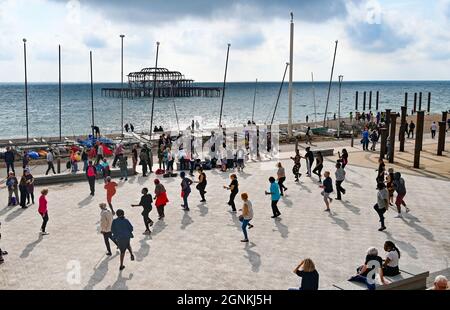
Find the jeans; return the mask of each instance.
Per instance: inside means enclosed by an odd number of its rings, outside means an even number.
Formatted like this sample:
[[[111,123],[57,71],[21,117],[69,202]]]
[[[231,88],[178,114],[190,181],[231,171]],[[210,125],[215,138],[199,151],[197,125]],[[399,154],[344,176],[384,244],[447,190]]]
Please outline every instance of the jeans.
[[[78,165],[76,161],[73,161],[72,164],[72,173],[75,173],[73,174],[77,173],[78,169]]]
[[[240,222],[242,222],[242,230],[244,235],[244,239],[247,240],[248,240],[247,227],[250,221],[251,220],[245,219],[244,219]]]
[[[286,177],[281,177],[278,179],[278,183],[280,190],[280,194],[283,195],[284,195],[284,190],[286,190],[286,187],[283,185],[285,184],[283,184],[286,179]]]
[[[183,197],[183,204],[185,209],[189,209],[188,204],[188,197],[190,194],[190,192],[184,192]]]
[[[341,198],[341,193],[344,194],[345,194],[346,191],[345,190],[341,185],[343,181],[336,181],[337,198],[339,201]]]
[[[232,211],[236,211],[235,203],[234,200],[238,192],[231,192],[229,199],[229,200],[228,204],[232,207]]]
[[[436,134],[436,130],[431,130],[431,135],[432,139],[434,139]]]
[[[20,197],[20,205],[23,209],[24,208],[26,207],[26,203],[27,195],[28,193],[26,188],[24,187],[20,187],[19,185]]]
[[[312,162],[311,163],[308,159],[307,161],[307,173],[310,177],[311,176],[311,172]]]
[[[374,205],[374,210],[376,211],[378,215],[380,220],[379,220],[381,224],[381,227],[385,227],[384,221],[385,217],[384,219],[384,214],[386,211],[386,209],[385,208],[379,209],[378,203]]]
[[[94,195],[95,191],[95,178],[96,180],[95,176],[91,176],[93,177],[88,177],[89,187],[90,185],[90,191],[91,195]]]
[[[88,160],[83,160],[83,172],[86,172],[87,170],[88,164]]]
[[[144,160],[141,165],[142,165],[142,172],[143,176],[146,176],[147,174],[147,164]]]
[[[123,178],[127,179],[128,177],[128,169],[127,167],[125,168],[120,168],[121,176]]]
[[[51,169],[54,175],[55,174],[56,174],[53,162],[47,162],[48,166],[48,168],[45,174],[46,174],[47,176]]]
[[[8,163],[7,161],[6,165],[7,171],[7,175],[9,175],[9,172],[11,168],[11,171],[15,173],[14,164],[14,162],[13,162]]]
[[[43,221],[41,228],[41,231],[44,232],[45,232],[46,226],[49,219],[48,214],[48,212],[44,213],[46,214],[41,214]]]
[[[319,176],[320,179],[321,176],[321,172],[323,168],[323,164],[319,164],[321,165],[316,165],[312,172]]]
[[[162,206],[158,206],[157,209],[158,214],[159,218],[161,218],[165,217],[164,210],[165,205],[160,205]]]
[[[363,139],[363,150],[368,150],[369,140],[367,139]]]
[[[113,161],[112,166],[114,169],[116,165],[118,160],[124,155],[121,154],[119,155],[115,155]]]
[[[104,239],[105,245],[108,253],[111,253],[111,250],[109,240],[110,240],[115,244],[117,245],[116,241],[114,240],[112,236],[112,232],[102,232]]]
[[[202,200],[206,200],[204,194],[205,196],[206,190],[205,192],[206,186],[207,185],[202,184],[198,184],[196,187],[199,192],[200,196],[201,196]]]
[[[277,206],[278,200],[272,200],[271,205],[273,213],[273,216],[277,217],[277,216],[281,215]]]

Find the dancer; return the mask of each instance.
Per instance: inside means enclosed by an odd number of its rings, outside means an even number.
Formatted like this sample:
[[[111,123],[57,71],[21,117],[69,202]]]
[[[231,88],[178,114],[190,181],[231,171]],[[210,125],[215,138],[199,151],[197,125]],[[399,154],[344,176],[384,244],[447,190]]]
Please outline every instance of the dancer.
[[[191,191],[191,187],[190,187],[193,183],[193,181],[186,177],[186,175],[184,171],[183,170],[180,174],[181,180],[182,178],[181,187],[181,195],[183,199],[183,203],[181,206],[185,211],[189,211],[190,210],[188,204],[188,196],[190,195]]]
[[[277,167],[278,168],[277,173],[277,178],[278,184],[280,188],[280,195],[283,196],[284,196],[284,191],[288,190],[287,189],[287,187],[285,187],[283,183],[285,182],[286,178],[285,172],[285,168],[282,166],[281,162],[278,162]]]
[[[295,157],[291,157],[291,158],[294,162],[294,165],[292,171],[294,175],[295,179],[295,182],[299,182],[299,176],[300,178],[302,174],[300,173],[299,172],[301,165],[300,161],[302,157],[300,154],[298,149],[296,149],[296,153]]]
[[[92,162],[93,161],[89,161],[88,166],[86,170],[86,174],[90,188],[90,195],[93,196],[94,196],[95,192],[95,183],[97,171],[95,167]]]
[[[164,211],[165,205],[169,202],[166,191],[165,187],[161,184],[159,179],[155,179],[154,181],[155,187],[155,204],[159,216],[159,220],[162,220],[165,216]]]
[[[342,149],[342,153],[338,152],[338,158],[339,156],[338,162],[340,162],[342,166],[343,169],[345,169],[345,167],[348,163],[348,157],[349,157],[348,153],[346,149]]]
[[[196,185],[196,188],[199,192],[202,199],[201,198],[200,202],[206,202],[205,195],[207,193],[206,190],[207,182],[206,175],[204,172],[202,167],[199,167],[197,171],[198,171],[199,175],[198,176],[198,181],[194,182],[199,184]]]
[[[398,214],[395,218],[402,218],[401,211],[401,206],[404,205],[407,214],[410,210],[406,205],[405,201],[404,203],[404,198],[406,194],[406,188],[404,179],[401,177],[401,173],[400,172],[396,172],[395,174],[394,172],[394,180],[393,185],[394,183],[394,188],[397,193],[395,204],[397,207]]]
[[[48,167],[46,171],[45,175],[48,175],[51,169],[54,175],[55,174],[56,174],[53,161],[54,161],[54,158],[53,151],[50,149],[47,154],[46,156],[46,160],[48,165]]]
[[[381,225],[379,229],[378,230],[383,232],[386,228],[384,220],[385,220],[384,215],[384,213],[388,210],[389,206],[389,194],[384,183],[378,183],[377,186],[378,193],[377,196],[377,202],[374,206],[374,210],[378,213]]]
[[[332,180],[330,176],[330,172],[329,171],[325,171],[324,176],[325,178],[323,182],[323,185],[319,186],[324,190],[320,194],[324,197],[324,201],[326,205],[326,209],[324,211],[328,212],[332,211],[330,209],[330,203],[331,203],[333,199],[330,196],[330,195],[333,191],[333,185]]]
[[[316,165],[312,172],[318,176],[319,178],[319,182],[321,182],[321,172],[323,168],[323,157],[321,151],[318,151],[316,157]]]
[[[266,196],[267,195],[271,195],[271,206],[273,214],[274,215],[270,218],[276,218],[280,216],[281,214],[278,209],[277,204],[279,200],[281,195],[280,194],[279,186],[276,181],[274,177],[270,177],[269,180],[270,186],[269,191],[265,191]]]
[[[393,202],[394,193],[395,191],[393,182],[394,180],[394,170],[393,168],[389,168],[388,170],[388,174],[386,177],[386,187],[388,191],[389,195],[389,205],[392,206],[394,201]]]
[[[35,203],[34,196],[34,178],[30,171],[26,169],[25,174],[26,183],[27,195],[27,205],[29,205],[31,200],[31,204],[33,204]]]
[[[312,165],[314,161],[314,155],[312,151],[311,152],[310,147],[308,147],[304,150],[306,150],[305,159],[306,157],[307,165],[307,176],[310,177],[311,177],[311,171]]]
[[[106,183],[104,186],[105,191],[106,189],[107,201],[113,215],[115,215],[115,214],[112,203],[112,198],[116,193],[116,189],[118,185],[115,181],[114,183],[109,175],[107,178],[106,176]]]
[[[133,233],[133,227],[131,223],[125,217],[125,212],[121,209],[117,209],[117,218],[113,220],[111,228],[112,233],[113,237],[116,241],[120,251],[120,265],[119,270],[123,270],[125,267],[123,264],[124,257],[127,249],[129,252],[131,257],[131,261],[134,261],[135,257],[134,257],[130,243],[130,239],[134,237],[132,231]]]
[[[110,239],[117,247],[117,244],[115,240],[114,240],[112,236],[111,227],[113,219],[113,215],[108,209],[107,211],[106,204],[104,203],[100,203],[99,206],[101,210],[100,215],[100,230],[104,238],[105,245],[107,250],[106,254],[107,256],[111,256],[112,255],[109,241]]]
[[[337,193],[337,197],[336,200],[341,200],[341,193],[345,195],[346,191],[342,186],[343,181],[344,183],[346,173],[344,169],[341,167],[341,163],[337,162],[336,165],[335,180]]]
[[[379,158],[379,165],[377,171],[376,169],[377,173],[376,182],[379,183],[380,183],[384,182],[385,176],[385,164],[382,158]]]
[[[228,203],[227,204],[232,207],[232,212],[235,213],[236,211],[235,203],[234,200],[239,191],[239,185],[236,174],[231,174],[230,176],[231,182],[229,186],[224,186],[224,189],[230,190],[230,194]]]
[[[242,242],[249,242],[247,231],[247,225],[250,230],[254,226],[250,224],[250,222],[253,217],[253,210],[251,201],[248,199],[248,195],[247,193],[243,193],[241,194],[241,198],[243,201],[243,207],[239,210],[243,212],[242,213],[239,217],[239,219],[242,223],[242,230],[244,235],[244,239],[240,241]]]
[[[118,165],[120,169],[121,176],[120,180],[126,179],[124,180],[127,181],[128,179],[128,157],[123,155],[119,158],[119,162]]]
[[[47,200],[46,197],[48,193],[48,189],[44,189],[41,191],[41,195],[39,199],[39,205],[38,212],[41,216],[43,220],[43,222],[41,226],[41,235],[47,235],[50,233],[46,232],[46,226],[49,219],[48,214]]]
[[[153,200],[151,195],[149,194],[148,193],[148,188],[143,188],[141,191],[142,195],[141,199],[139,203],[140,204],[132,204],[131,207],[137,207],[142,206],[143,210],[141,214],[143,217],[145,228],[146,229],[143,234],[148,236],[151,232],[149,226],[153,226],[153,222],[149,217],[149,213],[151,212],[152,208],[152,204]]]

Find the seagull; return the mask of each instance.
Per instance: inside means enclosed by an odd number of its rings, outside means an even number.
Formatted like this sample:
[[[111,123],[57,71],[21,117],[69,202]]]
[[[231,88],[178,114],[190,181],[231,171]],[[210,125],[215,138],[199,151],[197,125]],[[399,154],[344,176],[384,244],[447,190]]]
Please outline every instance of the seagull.
[[[34,143],[35,142],[37,142],[39,141],[35,138],[33,138]]]

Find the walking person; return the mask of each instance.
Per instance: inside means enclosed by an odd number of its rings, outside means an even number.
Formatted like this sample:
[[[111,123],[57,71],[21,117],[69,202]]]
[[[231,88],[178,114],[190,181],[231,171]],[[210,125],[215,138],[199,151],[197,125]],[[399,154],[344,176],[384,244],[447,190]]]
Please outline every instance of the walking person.
[[[150,219],[149,215],[152,209],[152,204],[153,200],[151,194],[149,194],[149,192],[148,188],[143,188],[141,191],[142,195],[141,199],[139,203],[140,204],[132,204],[131,207],[139,207],[139,206],[143,207],[143,210],[141,214],[143,218],[145,228],[144,235],[149,235],[151,232],[149,227],[153,225],[154,222]]]
[[[155,179],[154,181],[155,187],[155,205],[159,216],[159,220],[162,220],[165,216],[164,210],[166,205],[169,201],[167,195],[167,193],[165,187],[161,184],[159,179]]]
[[[385,174],[385,164],[383,159],[381,158],[379,158],[379,165],[377,171],[376,169],[377,173],[376,182],[378,183],[382,183],[384,182]]]
[[[406,188],[404,179],[401,177],[401,173],[400,172],[396,172],[395,174],[394,172],[394,180],[393,185],[394,183],[394,188],[397,193],[395,204],[397,208],[398,214],[395,218],[402,218],[401,211],[401,206],[404,205],[407,214],[410,210],[406,205],[405,201],[404,203],[404,198],[406,194]]]
[[[388,171],[388,173],[386,177],[386,188],[389,194],[389,205],[392,206],[394,201],[393,202],[394,193],[395,191],[393,182],[394,180],[394,170],[393,168],[389,168]]]
[[[239,191],[239,185],[236,174],[232,174],[230,175],[231,183],[230,182],[229,186],[224,186],[224,189],[226,189],[230,191],[230,193],[229,200],[227,204],[232,207],[232,212],[235,213],[236,211],[235,203],[234,200]]]
[[[47,154],[46,157],[46,159],[48,167],[46,171],[45,175],[48,175],[51,169],[54,175],[55,174],[56,174],[54,166],[54,155],[52,150],[50,149]]]
[[[183,170],[180,174],[182,181],[180,185],[181,185],[181,196],[183,199],[183,203],[181,206],[185,211],[189,211],[190,210],[188,204],[188,196],[190,195],[191,191],[191,187],[190,187],[193,183],[193,181],[186,177],[186,175],[184,171]]]
[[[26,183],[27,193],[27,205],[35,203],[34,196],[34,178],[30,171],[26,169],[25,174]]]
[[[136,168],[138,161],[138,152],[137,148],[138,148],[137,144],[134,144],[132,150],[132,160],[133,170],[133,174],[135,175],[137,174],[136,169]]]
[[[414,130],[416,126],[415,125],[413,121],[411,119],[409,126],[409,130],[407,135],[409,139],[410,137],[411,134],[411,138],[414,139]]]
[[[112,203],[112,198],[116,193],[116,191],[118,184],[112,180],[110,176],[107,176],[105,180],[106,184],[105,182],[104,188],[106,191],[107,198],[107,202],[111,211],[114,216],[115,214]]]
[[[121,156],[119,159],[118,165],[120,169],[121,176],[120,180],[123,180],[123,178],[126,182],[128,179],[128,157],[126,156]]]
[[[344,169],[342,168],[340,163],[338,162],[336,165],[335,180],[336,186],[337,196],[336,200],[341,200],[341,193],[345,195],[346,191],[342,186],[343,181],[344,183],[346,173]]]
[[[280,216],[281,214],[277,206],[277,204],[279,200],[281,195],[280,194],[279,186],[276,181],[274,177],[270,177],[269,180],[270,185],[269,190],[270,191],[265,191],[266,196],[267,195],[271,195],[271,206],[273,214],[274,215],[270,218],[276,218]]]
[[[39,199],[39,205],[38,212],[41,216],[43,220],[43,222],[41,226],[41,235],[48,235],[48,232],[46,232],[46,226],[49,219],[48,214],[48,210],[47,201],[46,197],[48,193],[48,189],[44,189],[41,191],[41,195]]]
[[[130,243],[131,238],[133,238],[133,227],[131,223],[125,217],[125,212],[121,209],[117,209],[117,218],[113,220],[111,230],[113,237],[116,241],[120,251],[120,265],[119,270],[123,270],[125,267],[123,264],[124,257],[127,249],[130,252],[131,262],[135,260]]]
[[[145,149],[146,148],[142,148],[140,152],[139,158],[140,160],[139,164],[142,166],[142,175],[143,177],[147,177],[147,164],[149,160],[148,154],[147,153]]]
[[[308,126],[305,137],[306,139],[306,144],[310,143],[308,144],[312,145],[311,138],[311,128],[312,127]]]
[[[23,153],[22,166],[24,170],[28,168],[29,167],[30,157],[27,151],[24,151]]]
[[[23,209],[27,208],[26,201],[28,195],[27,188],[27,181],[25,176],[26,170],[24,170],[24,173],[21,178],[19,182],[20,201],[20,205]]]
[[[88,164],[88,166],[86,170],[86,174],[90,188],[90,195],[93,196],[94,196],[95,192],[95,183],[96,179],[97,171],[95,167],[92,162],[93,161],[89,161]]]
[[[369,133],[367,127],[365,127],[362,133],[362,138],[361,142],[363,145],[363,149],[364,151],[368,151],[369,137]]]
[[[333,191],[333,185],[332,180],[330,176],[330,172],[329,171],[325,171],[324,176],[325,178],[322,185],[319,187],[323,189],[323,192],[322,190],[321,194],[324,198],[324,202],[325,202],[326,208],[324,211],[328,212],[332,211],[330,209],[330,203],[331,203],[333,199],[330,196],[330,195]]]
[[[87,170],[89,158],[88,154],[88,150],[85,148],[83,148],[81,155],[81,160],[83,163],[83,172],[86,172]]]
[[[252,202],[248,199],[248,195],[247,193],[243,193],[241,194],[241,198],[243,201],[243,206],[241,210],[242,212],[240,216],[239,215],[239,219],[242,224],[242,230],[244,235],[244,239],[240,241],[243,242],[249,242],[247,231],[247,225],[249,229],[250,229],[254,227],[250,222],[253,218],[253,213]]]
[[[436,122],[434,121],[433,121],[430,128],[431,132],[431,136],[433,140],[434,139],[436,134],[437,126]]]
[[[372,142],[371,151],[375,151],[376,149],[376,145],[378,141],[379,137],[377,130],[373,130],[370,135],[369,137],[371,142]]]
[[[305,149],[306,151],[305,157],[307,162],[307,176],[310,177],[311,177],[311,173],[312,165],[314,161],[314,155],[312,151],[311,152],[310,147],[308,147]]]
[[[321,172],[323,168],[323,157],[321,151],[318,151],[316,157],[316,165],[312,172],[312,173],[316,174],[319,178],[319,182],[321,182]]]
[[[103,236],[105,245],[107,250],[106,254],[107,256],[111,256],[112,254],[109,240],[111,240],[117,247],[117,242],[113,239],[111,229],[113,219],[113,215],[108,209],[107,211],[106,204],[104,203],[100,203],[99,206],[101,210],[100,215],[100,230]]]
[[[280,195],[283,196],[284,196],[284,191],[288,190],[287,189],[287,187],[285,187],[283,183],[285,182],[286,178],[285,169],[282,165],[281,162],[278,162],[277,167],[278,168],[277,173],[277,178],[278,184],[280,188]]]
[[[374,209],[377,213],[379,217],[380,225],[379,231],[383,231],[386,229],[385,222],[384,213],[388,210],[389,206],[389,194],[384,183],[378,183],[377,186],[378,193],[377,194],[377,203],[374,205]]]
[[[296,149],[296,153],[295,157],[292,157],[290,158],[294,161],[294,165],[292,171],[294,175],[295,179],[295,182],[299,182],[299,178],[301,175],[301,173],[299,173],[300,167],[301,169],[301,165],[300,161],[302,157],[300,154],[298,149]]]
[[[115,168],[117,163],[124,154],[124,149],[122,144],[120,143],[116,145],[114,151],[114,160],[113,158],[112,168]]]
[[[338,152],[338,158],[339,156],[338,162],[340,162],[342,166],[343,169],[345,169],[345,168],[348,163],[348,158],[349,156],[347,151],[344,147],[344,149],[342,149],[342,153],[340,152]]]
[[[104,158],[104,149],[102,144],[101,143],[97,143],[96,148],[97,152],[97,156],[96,163],[94,164],[98,165]]]
[[[8,189],[8,206],[13,206],[17,205],[19,201],[18,188],[18,181],[13,171],[9,171],[9,173],[8,177],[6,181],[6,185]],[[13,195],[14,193],[15,197],[14,199]]]
[[[4,158],[6,166],[7,171],[7,175],[9,175],[10,170],[14,173],[15,173],[14,166],[15,157],[14,153],[10,147],[6,147],[6,151],[4,154]]]
[[[197,171],[198,171],[199,175],[198,176],[198,181],[195,182],[197,183],[196,188],[198,190],[201,197],[200,203],[201,202],[206,202],[205,194],[207,193],[206,190],[207,182],[206,175],[204,172],[202,167],[199,167]]]

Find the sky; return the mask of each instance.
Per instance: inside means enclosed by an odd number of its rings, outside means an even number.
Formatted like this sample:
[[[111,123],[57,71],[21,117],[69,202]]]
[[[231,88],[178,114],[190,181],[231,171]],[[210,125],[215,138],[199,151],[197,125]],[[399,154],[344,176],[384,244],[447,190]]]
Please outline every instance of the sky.
[[[23,38],[27,38],[27,56],[28,76],[29,82],[54,82],[58,80],[58,44],[62,49],[62,73],[64,82],[89,82],[89,52],[93,51],[94,77],[95,82],[119,82],[121,75],[120,69],[121,43],[120,34],[124,34],[124,74],[155,65],[156,41],[160,41],[159,66],[178,71],[199,82],[223,81],[227,44],[231,43],[227,81],[280,81],[286,64],[289,59],[289,43],[290,11],[294,14],[295,31],[293,68],[295,81],[310,81],[312,71],[316,80],[329,80],[335,42],[339,41],[336,59],[335,76],[344,74],[344,80],[449,80],[450,74],[450,0],[395,0],[213,0],[127,0],[0,0],[0,82],[22,82],[24,78],[23,49]]]

